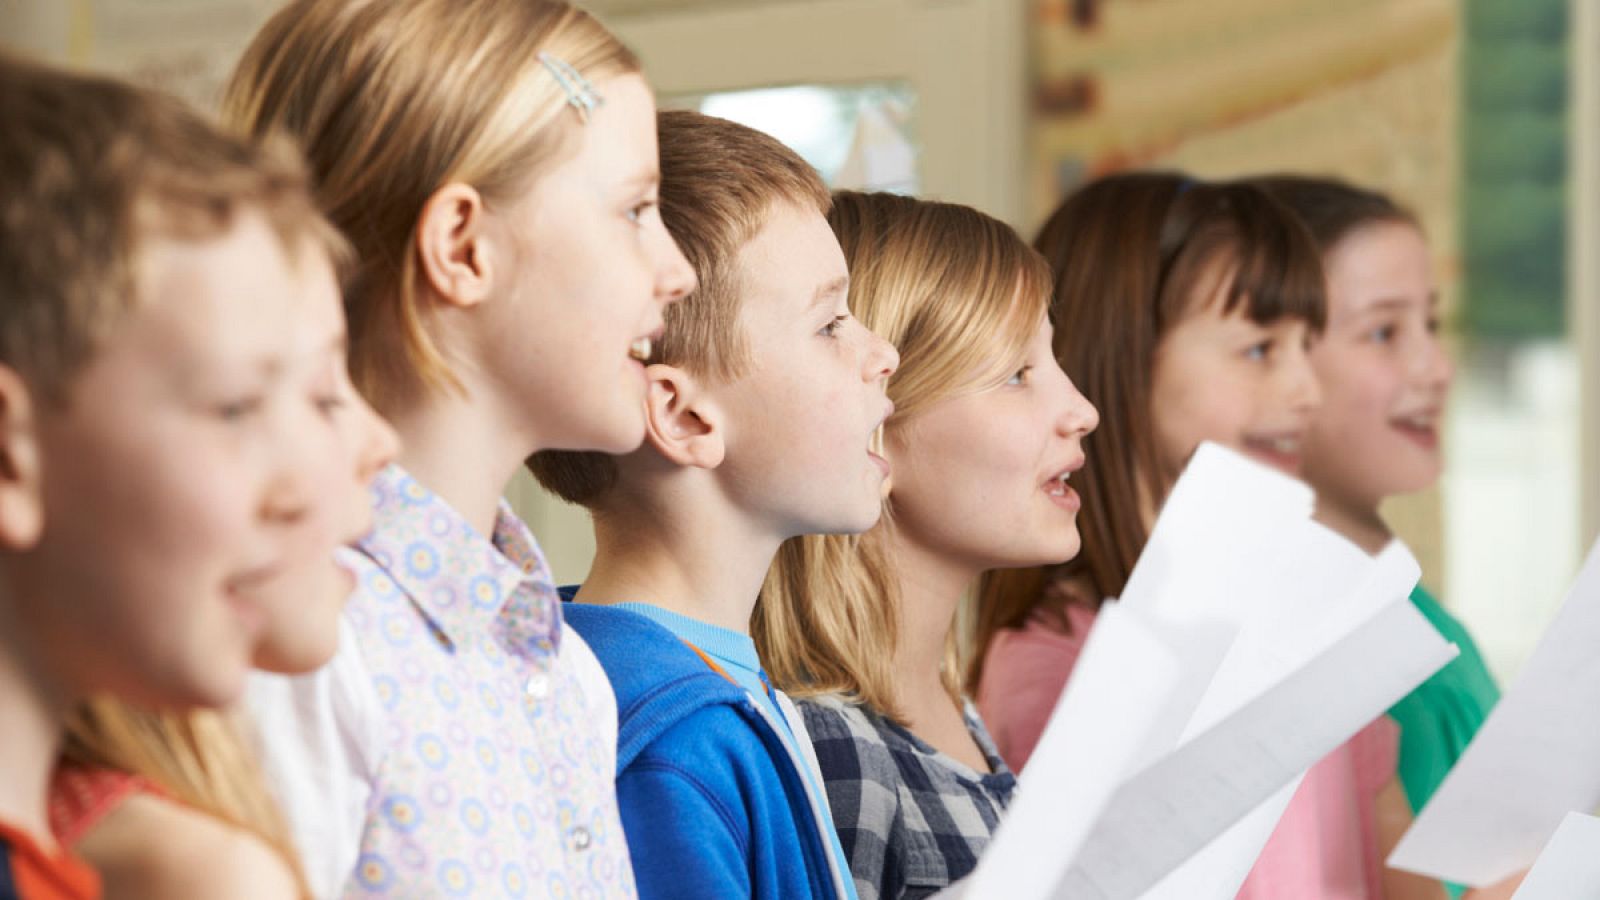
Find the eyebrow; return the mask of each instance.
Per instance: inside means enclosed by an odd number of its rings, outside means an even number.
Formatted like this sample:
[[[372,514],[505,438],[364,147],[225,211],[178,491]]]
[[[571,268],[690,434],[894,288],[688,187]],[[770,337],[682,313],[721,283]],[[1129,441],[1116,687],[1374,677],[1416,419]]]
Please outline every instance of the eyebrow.
[[[659,170],[654,168],[641,170],[627,177],[620,182],[619,190],[629,193],[648,187],[658,185],[661,179]]]
[[[829,281],[819,286],[811,301],[809,308],[814,308],[825,304],[839,294],[844,293],[848,290],[849,282],[849,275],[844,275]]]
[[[1380,313],[1409,310],[1416,304],[1414,300],[1404,297],[1383,297],[1369,303],[1360,309],[1360,314]],[[1440,299],[1437,292],[1431,292],[1424,303],[1424,309],[1434,309],[1439,305]]]

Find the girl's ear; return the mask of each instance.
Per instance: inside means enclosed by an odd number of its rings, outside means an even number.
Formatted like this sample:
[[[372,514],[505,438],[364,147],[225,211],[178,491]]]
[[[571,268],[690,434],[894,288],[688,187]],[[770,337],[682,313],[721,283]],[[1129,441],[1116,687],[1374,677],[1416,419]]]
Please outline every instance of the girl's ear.
[[[40,538],[44,525],[42,456],[35,405],[25,382],[13,369],[0,364],[0,547],[10,551],[22,551],[33,547]]]
[[[725,440],[719,411],[700,389],[692,375],[677,367],[654,363],[646,368],[647,389],[646,404],[646,441],[668,460],[679,466],[713,469],[722,463],[725,452]]]
[[[433,292],[446,304],[462,308],[473,307],[489,297],[492,273],[490,248],[487,239],[487,212],[482,197],[474,187],[460,183],[452,183],[439,188],[427,201],[419,218],[416,233],[416,248],[422,273]]]

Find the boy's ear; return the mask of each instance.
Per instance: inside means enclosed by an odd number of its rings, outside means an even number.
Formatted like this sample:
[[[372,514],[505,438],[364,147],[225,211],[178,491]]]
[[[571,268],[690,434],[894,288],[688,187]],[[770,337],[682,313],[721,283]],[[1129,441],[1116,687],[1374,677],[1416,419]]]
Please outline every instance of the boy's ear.
[[[28,550],[38,542],[44,523],[42,473],[36,408],[27,385],[16,371],[0,364],[0,547],[14,551]]]
[[[678,367],[655,363],[646,368],[647,391],[646,400],[646,441],[668,460],[679,466],[713,469],[721,464],[726,453],[720,413],[704,394],[692,376]]]
[[[487,214],[483,199],[476,189],[466,184],[452,183],[439,188],[427,201],[418,220],[416,235],[416,246],[423,275],[437,296],[448,305],[465,308],[475,306],[488,297],[491,283],[491,255],[486,238]]]

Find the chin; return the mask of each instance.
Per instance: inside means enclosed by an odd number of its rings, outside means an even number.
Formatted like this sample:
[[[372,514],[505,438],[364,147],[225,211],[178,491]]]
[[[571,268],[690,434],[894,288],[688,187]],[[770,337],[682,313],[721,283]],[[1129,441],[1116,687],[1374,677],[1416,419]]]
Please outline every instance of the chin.
[[[566,439],[556,439],[551,446],[542,449],[554,449],[578,451],[595,451],[613,455],[627,454],[636,450],[644,443],[645,427],[641,405],[625,414],[620,411],[609,421],[602,423],[591,421],[582,423],[583,427],[573,429],[573,437]],[[592,416],[594,411],[587,412]]]

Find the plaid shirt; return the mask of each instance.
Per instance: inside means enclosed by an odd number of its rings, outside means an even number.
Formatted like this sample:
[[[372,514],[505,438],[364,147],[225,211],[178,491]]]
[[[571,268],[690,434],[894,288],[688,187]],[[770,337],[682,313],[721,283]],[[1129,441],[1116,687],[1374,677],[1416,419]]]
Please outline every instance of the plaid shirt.
[[[1000,757],[975,709],[968,702],[964,711],[968,729],[985,756],[993,773],[980,773],[931,747],[906,729],[871,710],[831,695],[798,701],[817,756],[836,827],[852,871],[861,900],[903,900],[930,896],[973,871],[1014,791],[1017,780]]]

